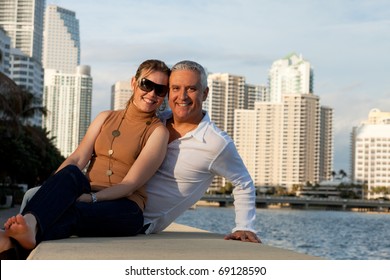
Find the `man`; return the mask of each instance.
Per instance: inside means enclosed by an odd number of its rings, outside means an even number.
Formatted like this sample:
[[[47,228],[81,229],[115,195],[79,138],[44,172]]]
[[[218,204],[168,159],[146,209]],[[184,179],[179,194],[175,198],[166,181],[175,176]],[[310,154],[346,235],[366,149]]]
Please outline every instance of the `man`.
[[[215,175],[220,175],[231,181],[234,187],[233,193],[235,201],[236,225],[231,234],[226,235],[225,239],[239,240],[249,242],[261,243],[253,228],[253,223],[255,219],[255,189],[251,178],[241,158],[238,153],[232,140],[227,134],[219,129],[211,122],[207,112],[202,110],[202,103],[206,100],[209,89],[207,85],[207,76],[203,67],[196,62],[188,61],[182,61],[173,66],[169,82],[169,105],[172,111],[162,114],[162,118],[170,133],[169,143],[166,157],[159,169],[147,184],[148,199],[144,213],[146,233],[155,233],[163,230],[180,215],[200,199],[210,185]]]
[[[223,176],[233,184],[234,188],[233,193],[235,201],[236,225],[232,232],[224,237],[228,240],[238,240],[249,242],[261,243],[255,232],[253,225],[255,218],[255,189],[251,178],[231,138],[224,132],[219,129],[211,122],[207,112],[202,110],[202,103],[206,100],[208,93],[207,76],[203,67],[196,62],[188,61],[182,61],[173,66],[169,82],[170,87],[169,94],[169,106],[173,112],[164,112],[161,117],[170,133],[168,148],[165,159],[159,169],[147,183],[147,202],[144,212],[144,232],[148,234],[161,232],[178,217],[202,197],[212,182],[215,175]],[[24,204],[33,194],[33,188],[24,196]]]

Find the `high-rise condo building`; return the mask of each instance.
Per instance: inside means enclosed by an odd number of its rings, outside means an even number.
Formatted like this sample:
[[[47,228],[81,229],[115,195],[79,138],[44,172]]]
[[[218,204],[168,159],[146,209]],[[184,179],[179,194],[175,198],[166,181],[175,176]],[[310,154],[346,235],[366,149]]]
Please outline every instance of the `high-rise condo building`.
[[[25,54],[20,50],[16,48],[12,48],[10,54],[10,76],[17,85],[31,93],[33,93],[36,99],[34,101],[35,105],[42,107],[43,80],[43,70],[40,62],[38,62],[33,58]],[[33,119],[29,120],[29,123],[34,125],[41,126],[42,124],[42,116],[40,113],[35,115]]]
[[[254,104],[254,110],[235,110],[234,138],[237,148],[257,186],[276,186],[283,187],[290,191],[309,182],[314,184],[330,175],[332,170],[333,138],[332,132],[333,120],[332,109],[327,107],[320,107],[319,98],[311,92],[313,85],[312,79],[313,73],[309,63],[296,55],[291,55],[286,58],[273,63],[269,75],[269,91],[263,91],[262,99]]]
[[[45,17],[44,42],[43,62],[45,68],[44,91],[44,104],[48,112],[47,116],[43,118],[43,125],[49,132],[49,136],[54,138],[54,143],[63,156],[67,157],[78,145],[85,134],[90,123],[91,119],[92,81],[90,66],[80,66],[80,47],[79,22],[74,12],[54,5],[49,5],[46,10]]]
[[[10,37],[6,35],[6,33],[2,27],[0,25],[0,71],[10,77]]]
[[[235,142],[238,150],[248,168],[256,186],[281,186],[290,190],[307,182],[319,182],[319,151],[320,145],[319,132],[320,114],[318,97],[312,94],[282,94],[282,102],[255,102],[255,110],[236,110],[235,137]]]
[[[304,94],[313,93],[314,76],[309,62],[303,59],[302,55],[298,56],[297,54],[293,53],[282,59],[277,60],[273,63],[269,72],[269,100],[265,101],[280,102],[283,94],[288,93],[297,93]]]
[[[390,198],[390,112],[382,112],[378,109],[372,109],[369,113],[367,121],[362,122],[360,126],[352,128],[351,171],[353,180],[364,185],[367,189],[363,192],[364,198],[373,199],[383,197]]]
[[[219,128],[227,132],[229,136],[234,137],[234,109],[246,109],[247,99],[245,88],[245,77],[234,75],[227,73],[215,73],[208,75],[208,80],[209,92],[207,100],[203,103],[203,107],[209,114],[211,118]]]
[[[48,110],[48,114],[44,118],[44,123],[46,128],[49,132],[49,137],[54,137],[54,143],[64,157],[68,156],[75,150],[87,131],[91,118],[92,84],[92,79],[89,66],[78,66],[74,74],[68,74],[59,72],[54,69],[49,69],[45,70],[45,84],[44,105]]]
[[[27,56],[31,57],[41,64],[42,59],[43,25],[45,5],[46,0],[0,0],[0,24],[6,31],[11,40],[11,47],[16,48],[23,52]]]
[[[259,85],[245,84],[245,99],[244,108],[253,110],[255,106],[255,102],[264,101],[266,100],[268,94],[268,90],[266,86],[264,85]]]
[[[307,182],[314,183],[320,182],[319,181],[320,121],[319,97],[312,94],[282,94],[283,109],[282,148],[281,168],[282,174],[281,181],[281,185],[290,188],[295,186],[299,186]]]
[[[131,81],[129,80],[127,81],[119,81],[112,85],[111,90],[111,110],[117,110],[124,109],[133,93],[132,89],[131,88]]]
[[[320,154],[319,158],[320,162],[319,171],[319,181],[327,181],[332,179],[333,163],[333,153],[334,149],[333,132],[333,108],[326,106],[321,106],[320,111],[321,109],[320,126]]]
[[[253,110],[241,109],[235,111],[235,136],[234,140],[238,151],[249,171],[256,186],[275,186],[280,184],[281,169],[282,137],[283,103],[259,102],[255,102]]]
[[[227,73],[216,73],[208,75],[209,94],[205,102],[203,102],[203,109],[208,112],[211,119],[220,129],[225,131],[230,137],[234,138],[234,111],[237,109],[245,109],[248,103],[248,91],[245,86],[245,77],[234,75]],[[226,179],[219,176],[216,176],[213,181],[211,189],[218,189],[226,185]],[[254,91],[252,91],[253,95]]]
[[[35,106],[42,106],[43,82],[42,55],[43,22],[44,16],[45,0],[0,0],[0,25],[11,39],[10,62],[10,78],[14,80],[20,87],[32,93],[35,97]],[[28,122],[32,125],[41,125],[41,114],[37,114]]]
[[[43,65],[44,69],[55,69],[64,73],[75,73],[75,67],[80,64],[80,45],[79,22],[76,16],[75,12],[53,5],[48,5],[45,14],[44,34]]]

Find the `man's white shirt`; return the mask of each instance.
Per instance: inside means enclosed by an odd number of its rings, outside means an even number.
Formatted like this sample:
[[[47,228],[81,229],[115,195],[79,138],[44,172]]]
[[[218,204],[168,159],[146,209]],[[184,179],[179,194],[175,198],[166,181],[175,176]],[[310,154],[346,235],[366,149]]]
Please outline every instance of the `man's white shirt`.
[[[212,123],[206,111],[204,116],[197,128],[184,136],[169,143],[166,156],[162,164],[156,173],[147,183],[147,203],[144,211],[145,225],[150,224],[145,233],[155,233],[163,230],[184,212],[201,199],[212,182],[215,175],[224,177],[233,184],[233,192],[236,217],[236,227],[231,231],[242,230],[256,232],[253,227],[255,216],[255,189],[251,178],[231,138]],[[164,123],[172,116],[172,112],[165,112],[161,117]]]

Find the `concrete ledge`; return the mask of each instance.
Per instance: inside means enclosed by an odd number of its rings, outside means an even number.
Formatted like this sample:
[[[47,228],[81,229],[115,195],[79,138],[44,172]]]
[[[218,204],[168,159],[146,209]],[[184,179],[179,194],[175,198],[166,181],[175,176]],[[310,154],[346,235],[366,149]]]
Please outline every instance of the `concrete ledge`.
[[[320,258],[288,250],[282,249],[260,244],[224,240],[222,235],[216,234],[190,227],[177,224],[173,224],[160,234],[144,235],[138,235],[133,237],[99,238],[83,238],[75,237],[59,240],[41,242],[31,253],[28,259],[35,260],[168,260],[233,260],[237,259],[242,260],[319,260]]]

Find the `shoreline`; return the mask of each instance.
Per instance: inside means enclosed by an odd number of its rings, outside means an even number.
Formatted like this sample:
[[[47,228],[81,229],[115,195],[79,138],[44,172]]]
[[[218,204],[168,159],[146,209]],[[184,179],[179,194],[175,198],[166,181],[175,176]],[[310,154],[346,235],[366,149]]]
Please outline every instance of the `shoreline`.
[[[384,211],[379,211],[370,209],[352,208],[348,209],[332,208],[318,206],[300,207],[293,207],[284,205],[280,205],[272,204],[273,205],[269,205],[266,207],[256,207],[256,209],[273,210],[315,210],[322,211],[353,212],[371,214],[390,214],[390,211],[382,210]],[[212,202],[208,201],[200,200],[192,207],[190,208],[193,210],[197,208],[195,207],[214,207],[229,208],[233,208],[235,207],[231,204],[230,204],[226,206],[222,206],[217,202]]]

